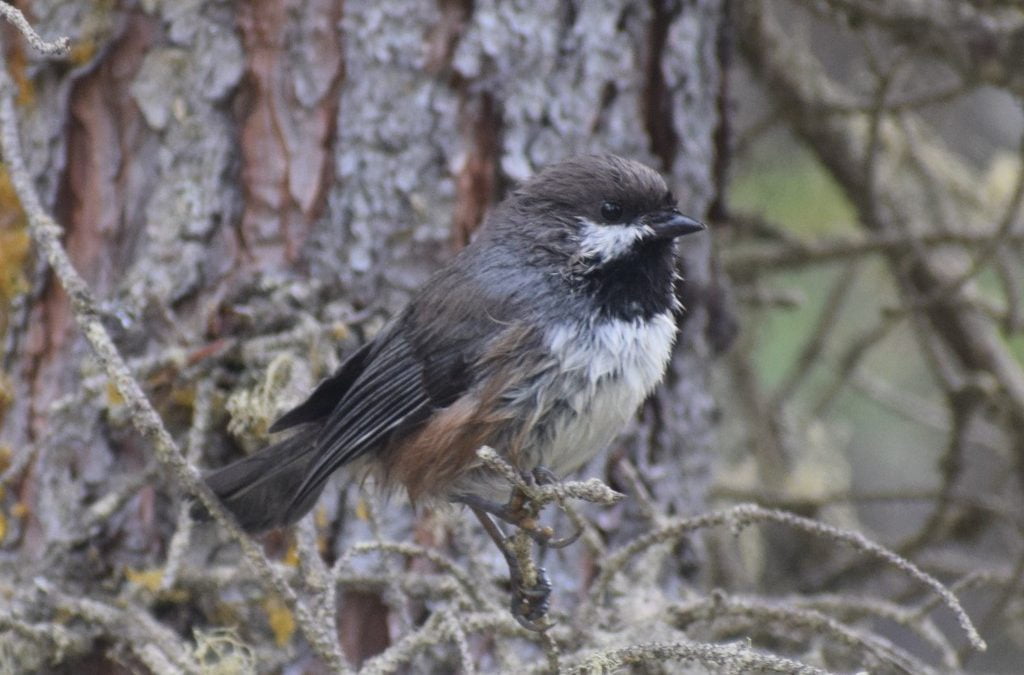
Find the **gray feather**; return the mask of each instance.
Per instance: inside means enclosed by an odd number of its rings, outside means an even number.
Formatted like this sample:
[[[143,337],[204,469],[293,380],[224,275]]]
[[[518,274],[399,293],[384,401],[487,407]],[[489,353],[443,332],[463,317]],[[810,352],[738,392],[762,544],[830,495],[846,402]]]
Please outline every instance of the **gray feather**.
[[[299,432],[248,457],[206,475],[205,480],[227,509],[232,512],[243,528],[251,533],[292,524],[313,506],[320,493],[319,489],[308,495],[306,502],[288,509],[305,477],[311,460],[316,456],[316,447],[313,440],[317,432],[317,427],[307,427]],[[203,515],[201,508],[195,515]]]

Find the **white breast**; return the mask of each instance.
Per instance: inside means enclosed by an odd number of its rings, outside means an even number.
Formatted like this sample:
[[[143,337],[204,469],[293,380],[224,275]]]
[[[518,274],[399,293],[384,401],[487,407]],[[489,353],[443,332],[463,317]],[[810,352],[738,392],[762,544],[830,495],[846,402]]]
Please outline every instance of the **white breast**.
[[[577,468],[606,446],[629,419],[661,379],[669,360],[677,329],[670,311],[645,320],[606,319],[586,327],[577,323],[561,324],[546,334],[547,346],[559,365],[559,383],[550,390],[557,411],[532,449],[538,456],[537,461],[561,476]]]

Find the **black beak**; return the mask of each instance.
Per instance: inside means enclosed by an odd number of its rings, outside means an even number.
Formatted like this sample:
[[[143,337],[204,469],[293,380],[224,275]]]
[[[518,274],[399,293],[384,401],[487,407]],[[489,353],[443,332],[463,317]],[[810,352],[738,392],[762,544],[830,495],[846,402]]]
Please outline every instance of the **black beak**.
[[[706,226],[701,222],[682,214],[677,209],[673,208],[653,213],[647,218],[646,223],[654,232],[657,239],[669,239],[705,230]]]

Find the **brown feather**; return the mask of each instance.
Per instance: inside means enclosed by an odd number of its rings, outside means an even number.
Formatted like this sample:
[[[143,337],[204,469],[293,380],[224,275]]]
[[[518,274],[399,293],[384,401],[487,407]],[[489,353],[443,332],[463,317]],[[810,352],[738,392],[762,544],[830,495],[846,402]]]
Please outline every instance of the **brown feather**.
[[[484,386],[460,397],[450,405],[436,413],[417,431],[393,444],[382,455],[385,482],[404,486],[413,502],[422,497],[447,495],[458,480],[477,465],[476,452],[482,445],[492,445],[515,465],[520,453],[519,445],[526,439],[532,420],[517,419],[515,412],[502,405],[503,396],[531,376],[533,370],[516,358],[516,354],[537,354],[536,350],[523,349],[527,342],[536,337],[536,332],[524,324],[507,329],[487,349],[474,367],[494,374],[484,379]]]

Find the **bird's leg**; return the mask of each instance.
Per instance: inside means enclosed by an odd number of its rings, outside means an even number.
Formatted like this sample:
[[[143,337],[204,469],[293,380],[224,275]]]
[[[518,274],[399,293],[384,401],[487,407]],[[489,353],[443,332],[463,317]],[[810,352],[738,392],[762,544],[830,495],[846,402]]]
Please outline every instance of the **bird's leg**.
[[[460,495],[453,500],[484,511],[507,523],[517,527],[525,532],[540,545],[554,549],[563,548],[575,542],[583,532],[578,527],[575,532],[567,537],[555,538],[554,530],[550,527],[541,525],[537,519],[539,509],[522,489],[514,487],[507,503],[502,504],[474,495]],[[558,477],[546,467],[539,466],[528,472],[522,472],[523,478],[527,484],[540,486],[553,484],[559,481]]]
[[[551,626],[542,620],[548,611],[551,591],[552,587],[544,569],[533,565],[528,552],[524,556],[532,569],[529,570],[531,579],[527,580],[519,555],[486,510],[468,504],[505,559],[509,569],[512,596],[510,610],[514,618],[527,630],[542,632]]]
[[[526,506],[527,499],[520,490],[515,489],[507,504],[502,504],[473,495],[460,495],[453,500],[460,502],[475,510],[480,510],[522,530],[528,534],[533,540],[542,545],[548,545],[555,534],[550,527],[540,525],[536,518],[536,512]]]
[[[562,549],[572,544],[579,539],[583,532],[582,528],[577,527],[571,535],[564,537],[550,539],[542,545],[552,549]]]
[[[537,521],[538,507],[523,490],[518,487],[514,487],[508,503],[504,508],[514,519],[505,521],[517,526],[531,536],[540,546],[555,549],[560,549],[568,546],[576,541],[582,533],[582,529],[577,528],[575,532],[567,537],[555,538],[554,530],[549,526],[541,526]]]
[[[532,479],[533,484],[540,486],[551,485],[559,482],[559,478],[551,470],[544,466],[538,465],[532,471],[530,475]],[[567,547],[579,539],[583,532],[582,527],[577,527],[574,533],[566,537],[555,539],[550,537],[543,545],[553,549],[559,549]]]

